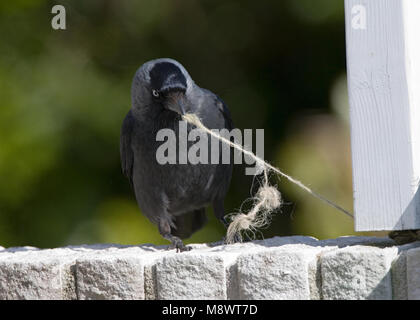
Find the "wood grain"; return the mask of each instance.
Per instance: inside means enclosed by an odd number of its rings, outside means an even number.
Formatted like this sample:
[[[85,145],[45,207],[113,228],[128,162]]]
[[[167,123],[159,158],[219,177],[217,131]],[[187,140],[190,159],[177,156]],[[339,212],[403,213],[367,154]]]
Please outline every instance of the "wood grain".
[[[418,190],[420,169],[420,149],[419,145],[420,133],[419,105],[420,91],[420,48],[419,44],[420,24],[420,0],[345,0],[346,27],[347,73],[349,90],[353,171],[353,181],[355,224],[355,231],[400,230],[420,228],[420,198]],[[366,15],[366,28],[354,28],[352,24],[355,14],[353,7],[362,5],[365,9]]]

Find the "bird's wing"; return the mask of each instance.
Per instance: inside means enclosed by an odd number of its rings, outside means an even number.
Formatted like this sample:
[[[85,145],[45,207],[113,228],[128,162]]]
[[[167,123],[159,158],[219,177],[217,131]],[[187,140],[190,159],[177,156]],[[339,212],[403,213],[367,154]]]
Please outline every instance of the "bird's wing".
[[[207,107],[205,111],[212,112],[215,105],[217,109],[221,114],[225,120],[225,128],[229,130],[235,129],[234,128],[234,126],[232,118],[229,110],[227,106],[221,98],[217,95],[208,89],[200,88],[201,90],[208,99],[207,100]]]
[[[133,168],[134,156],[133,151],[131,147],[131,139],[134,122],[134,119],[130,110],[126,116],[123,122],[121,130],[120,143],[120,151],[122,171],[124,175],[128,178],[131,185],[133,185]]]
[[[229,131],[230,130],[234,129],[234,126],[232,118],[229,110],[227,106],[221,98],[215,94],[214,94],[216,98],[217,104],[218,107],[220,112],[221,112],[225,119],[226,123],[226,127]]]

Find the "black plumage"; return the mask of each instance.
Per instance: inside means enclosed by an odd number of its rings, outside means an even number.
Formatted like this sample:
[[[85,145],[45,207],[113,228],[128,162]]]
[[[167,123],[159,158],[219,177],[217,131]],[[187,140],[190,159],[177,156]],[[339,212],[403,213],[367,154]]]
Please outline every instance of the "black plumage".
[[[157,225],[162,236],[170,241],[177,250],[187,250],[181,239],[187,238],[206,224],[205,207],[212,205],[217,218],[226,225],[223,203],[230,183],[232,172],[232,158],[229,164],[200,164],[159,164],[156,159],[156,152],[162,142],[156,141],[157,132],[163,128],[172,129],[177,135],[182,114],[187,113],[194,113],[201,119],[204,125],[211,129],[234,129],[229,110],[220,98],[210,91],[197,86],[183,66],[173,59],[157,59],[145,63],[137,71],[132,82],[132,107],[123,121],[120,144],[122,170],[132,186],[139,206],[148,219]],[[188,131],[195,127],[188,124]],[[177,147],[177,160],[180,151]],[[194,142],[188,142],[189,147]],[[211,149],[208,153],[210,158]]]

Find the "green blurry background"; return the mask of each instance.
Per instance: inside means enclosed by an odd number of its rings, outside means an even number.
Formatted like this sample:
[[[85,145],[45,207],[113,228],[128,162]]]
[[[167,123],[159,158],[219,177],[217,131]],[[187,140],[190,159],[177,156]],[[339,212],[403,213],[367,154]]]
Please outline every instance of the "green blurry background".
[[[67,1],[0,1],[0,246],[25,246],[52,247],[70,244],[112,242],[125,244],[152,243],[168,243],[159,236],[157,229],[140,213],[127,181],[121,172],[119,158],[119,136],[122,120],[130,107],[130,85],[135,71],[145,61],[160,57],[171,57],[181,62],[189,71],[196,83],[219,94],[228,104],[237,128],[265,128],[265,159],[348,209],[352,209],[351,165],[345,66],[345,41],[343,1],[332,0],[206,1],[180,0],[75,0]],[[257,237],[265,237],[298,234],[325,238],[353,234],[353,221],[310,196],[287,181],[277,181],[285,201],[282,211],[276,214],[270,227]],[[226,205],[227,212],[234,212],[249,195],[252,178],[244,175],[244,167],[238,166],[235,170]],[[187,242],[204,242],[220,240],[225,230],[208,209],[210,223]],[[67,30],[52,30],[51,25],[51,7],[56,4],[63,4],[67,11]]]

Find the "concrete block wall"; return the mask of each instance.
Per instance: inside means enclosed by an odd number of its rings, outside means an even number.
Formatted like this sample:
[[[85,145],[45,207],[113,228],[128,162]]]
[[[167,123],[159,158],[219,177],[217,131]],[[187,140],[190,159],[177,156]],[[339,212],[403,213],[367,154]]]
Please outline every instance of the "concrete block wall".
[[[108,245],[84,245],[42,250],[32,247],[0,248],[0,299],[420,299],[420,242],[399,246],[387,238],[363,237],[341,237],[336,239],[320,240],[310,237],[295,236],[291,237],[277,237],[264,240],[232,245],[214,244],[195,244],[190,252],[177,253],[173,250],[167,250],[167,246],[142,245],[136,246]]]

